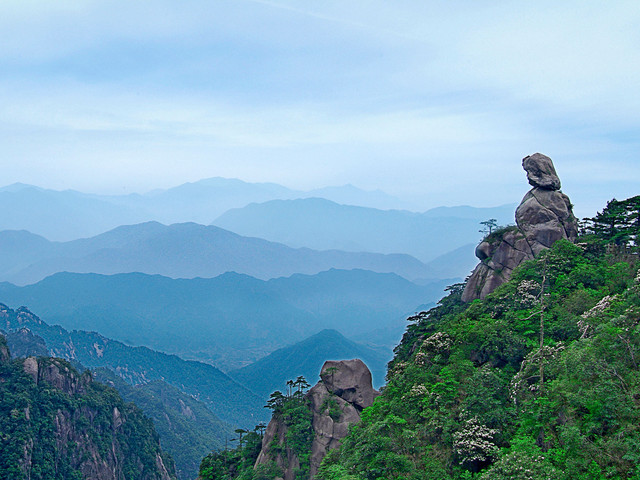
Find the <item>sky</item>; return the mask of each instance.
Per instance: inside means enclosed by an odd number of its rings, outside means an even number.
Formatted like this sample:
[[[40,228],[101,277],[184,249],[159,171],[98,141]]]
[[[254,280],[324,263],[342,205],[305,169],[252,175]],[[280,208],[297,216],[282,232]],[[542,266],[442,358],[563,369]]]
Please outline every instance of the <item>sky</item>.
[[[640,1],[556,1],[401,0],[387,1],[281,0],[85,1],[3,0],[0,4],[0,185],[22,182],[50,188],[109,194],[143,192],[219,175],[254,182],[276,182],[298,190],[350,183],[367,190],[379,189],[428,208],[443,205],[492,206],[517,202],[528,188],[520,159],[539,151],[551,157],[579,216],[591,215],[613,197],[620,199],[640,193]]]

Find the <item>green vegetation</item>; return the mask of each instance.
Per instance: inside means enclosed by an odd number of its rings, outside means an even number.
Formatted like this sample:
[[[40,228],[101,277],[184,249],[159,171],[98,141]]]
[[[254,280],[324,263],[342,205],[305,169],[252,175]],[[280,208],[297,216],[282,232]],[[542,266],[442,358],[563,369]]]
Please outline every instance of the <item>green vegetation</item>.
[[[505,226],[499,226],[495,228],[492,232],[487,234],[484,238],[483,241],[493,244],[502,241],[502,240],[506,233],[510,232],[514,232],[518,230],[518,227],[514,225],[509,225]]]
[[[414,315],[389,367],[386,386],[374,405],[362,411],[361,422],[353,427],[341,447],[326,456],[317,478],[327,480],[435,479],[526,480],[557,479],[561,480],[640,479],[640,280],[637,244],[638,196],[623,202],[612,201],[575,245],[565,240],[557,241],[552,248],[516,269],[510,281],[483,300],[464,305],[460,299],[463,285],[454,285],[435,309]]]
[[[156,380],[145,384],[133,386],[127,383],[110,370],[102,368],[94,371],[94,378],[115,387],[125,400],[135,404],[152,420],[159,435],[162,448],[170,454],[175,461],[177,477],[182,480],[191,480],[197,477],[199,467],[202,457],[212,451],[224,449],[224,437],[233,435],[233,427],[222,422],[201,402],[160,380]]]
[[[158,462],[160,458],[170,473],[174,471],[172,458],[161,452],[157,435],[152,424],[134,404],[125,403],[114,389],[90,380],[88,373],[81,374],[63,360],[40,357],[38,361],[39,371],[60,372],[64,390],[39,379],[37,384],[30,375],[24,373],[23,360],[8,360],[0,362],[0,478],[15,480],[27,479],[38,480],[80,480],[105,468],[112,469],[122,478],[157,479],[161,478]]]
[[[89,332],[80,330],[68,331],[58,326],[50,326],[23,306],[15,311],[0,303],[0,314],[5,328],[15,330],[26,327],[45,341],[47,346],[55,356],[78,362],[88,368],[109,368],[130,384],[143,384],[160,379],[203,402],[216,416],[231,424],[247,427],[262,419],[264,415],[260,398],[234,381],[214,366],[200,362],[186,361],[174,355],[170,355],[142,347],[132,347],[105,337],[95,332]]]
[[[273,411],[273,425],[277,431],[267,433],[265,441],[264,424],[257,425],[253,431],[236,430],[238,445],[236,449],[212,453],[203,459],[200,468],[200,479],[205,480],[269,480],[282,475],[282,467],[287,468],[294,458],[300,463],[294,475],[297,480],[306,480],[309,476],[311,445],[313,440],[312,417],[309,401],[304,395],[309,386],[304,377],[300,376],[295,380],[288,380],[286,395],[279,391],[272,393],[265,407]],[[264,442],[268,442],[265,452],[268,461],[259,465],[253,469]]]
[[[582,226],[583,233],[616,245],[638,245],[638,236],[640,233],[640,194],[622,201],[618,201],[614,199],[608,202],[602,212],[598,212],[595,217],[583,219]]]

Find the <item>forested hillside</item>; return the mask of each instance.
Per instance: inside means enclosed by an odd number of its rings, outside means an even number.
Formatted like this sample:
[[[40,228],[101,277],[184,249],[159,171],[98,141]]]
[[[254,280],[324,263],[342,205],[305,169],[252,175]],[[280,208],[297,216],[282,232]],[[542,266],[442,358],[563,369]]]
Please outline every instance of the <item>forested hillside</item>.
[[[264,411],[261,407],[261,400],[254,394],[234,381],[212,365],[191,361],[186,361],[174,355],[170,355],[143,347],[131,347],[93,332],[75,330],[70,332],[58,326],[51,326],[24,307],[14,311],[0,303],[0,326],[7,331],[18,330],[25,327],[44,339],[50,354],[74,362],[78,362],[88,368],[106,367],[113,371],[130,384],[144,384],[156,380],[162,380],[205,403],[221,419],[233,425],[249,426],[263,419]]]
[[[151,421],[133,404],[124,402],[114,389],[93,381],[89,373],[81,374],[64,360],[44,357],[11,360],[4,336],[0,336],[0,478],[14,480],[71,480],[89,478],[99,480],[127,478],[146,480],[168,480],[175,478],[173,460],[160,449],[158,438]]]
[[[456,480],[631,479],[640,478],[640,267],[638,245],[640,196],[621,202],[613,201],[595,217],[586,221],[576,244],[563,239],[515,269],[510,280],[483,299],[467,303],[460,301],[464,284],[452,285],[436,308],[414,315],[388,369],[387,383],[373,405],[361,412],[361,422],[352,428],[340,447],[327,454],[316,478],[323,480],[435,479]],[[273,478],[253,469],[253,451],[248,446],[233,453],[244,466],[219,478],[260,479]]]
[[[612,202],[592,220],[575,245],[563,239],[514,271],[513,278],[482,301],[465,304],[460,301],[461,287],[453,288],[435,309],[414,316],[389,366],[387,386],[372,407],[363,412],[361,424],[354,428],[341,447],[325,458],[320,477],[324,480],[405,479],[571,479],[638,478],[640,474],[640,367],[640,275],[638,271],[638,196],[625,202]],[[612,222],[612,207],[618,209],[622,203],[628,208]]]

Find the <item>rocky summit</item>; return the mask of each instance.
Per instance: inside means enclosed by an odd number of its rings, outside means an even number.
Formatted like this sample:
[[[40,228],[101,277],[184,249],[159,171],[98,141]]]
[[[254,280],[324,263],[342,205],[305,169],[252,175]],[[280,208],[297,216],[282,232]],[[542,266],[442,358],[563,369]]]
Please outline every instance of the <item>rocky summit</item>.
[[[342,439],[348,435],[349,426],[360,421],[360,412],[365,408],[372,405],[379,392],[373,389],[371,373],[366,365],[359,359],[332,361],[325,362],[321,370],[321,380],[305,394],[305,403],[310,410],[313,435],[310,447],[308,478],[313,478],[327,452],[339,446]],[[287,431],[296,427],[287,422],[285,416],[275,414],[267,427],[262,443],[262,449],[256,461],[256,467],[275,461],[284,475],[274,477],[285,480],[294,480],[301,467],[301,461],[295,449],[286,444]],[[274,444],[278,444],[280,448],[274,448]]]
[[[537,153],[523,158],[522,165],[533,188],[525,195],[515,213],[516,226],[501,228],[487,236],[476,248],[476,255],[481,261],[472,273],[463,294],[462,299],[466,302],[485,297],[509,279],[514,269],[523,262],[532,259],[543,250],[550,247],[558,240],[563,238],[575,241],[578,234],[578,226],[569,197],[560,191],[561,183],[551,159],[543,154]]]

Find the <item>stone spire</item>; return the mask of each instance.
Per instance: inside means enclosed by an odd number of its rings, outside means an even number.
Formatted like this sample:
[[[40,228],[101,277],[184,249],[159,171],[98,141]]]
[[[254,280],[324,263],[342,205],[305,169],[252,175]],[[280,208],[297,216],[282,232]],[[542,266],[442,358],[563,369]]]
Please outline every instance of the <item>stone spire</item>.
[[[532,188],[524,197],[516,211],[516,226],[501,230],[485,238],[476,249],[476,256],[482,261],[472,272],[462,297],[463,301],[468,302],[478,298],[483,298],[509,279],[514,269],[522,262],[532,259],[543,250],[550,247],[556,241],[563,238],[575,241],[578,233],[577,221],[573,214],[571,202],[567,196],[560,191],[561,183],[551,159],[543,154],[536,153],[523,159],[522,164]]]

